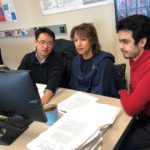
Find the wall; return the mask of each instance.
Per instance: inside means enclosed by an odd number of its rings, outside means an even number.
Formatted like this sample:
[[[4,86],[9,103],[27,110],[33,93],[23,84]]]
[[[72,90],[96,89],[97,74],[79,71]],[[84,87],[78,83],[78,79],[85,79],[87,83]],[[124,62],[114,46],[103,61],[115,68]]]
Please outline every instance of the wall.
[[[18,20],[18,22],[14,23],[0,23],[0,29],[2,30],[22,28],[26,28],[38,26],[42,26],[62,24],[66,24],[67,26],[68,33],[65,37],[64,35],[63,38],[69,39],[70,30],[71,30],[73,26],[77,25],[84,22],[90,22],[94,23],[94,24],[97,29],[99,37],[99,39],[103,49],[108,51],[112,53],[116,58],[116,62],[118,63],[120,62],[124,62],[124,59],[122,59],[121,55],[117,49],[117,40],[115,30],[115,22],[114,3],[101,6],[79,10],[50,15],[42,16],[41,10],[40,7],[39,0],[13,0],[16,11]],[[0,46],[2,49],[2,53],[4,61],[10,68],[16,68],[19,64],[21,60],[25,53],[29,52],[35,49],[32,43],[32,41],[35,39],[32,37],[28,38],[18,38],[0,39]],[[62,38],[60,36],[56,38]]]

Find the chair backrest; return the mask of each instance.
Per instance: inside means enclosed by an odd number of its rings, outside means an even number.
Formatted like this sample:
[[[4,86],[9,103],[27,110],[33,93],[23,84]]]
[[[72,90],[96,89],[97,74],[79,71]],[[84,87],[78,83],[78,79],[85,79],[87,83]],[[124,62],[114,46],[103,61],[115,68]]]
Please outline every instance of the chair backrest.
[[[0,70],[10,70],[4,63],[2,58],[1,49],[0,47]]]
[[[118,75],[119,75],[121,82],[120,80],[121,84],[121,88],[123,89],[127,89],[127,84],[125,76],[126,64],[124,63],[120,64],[115,64],[115,67]]]
[[[68,83],[70,82],[71,72],[71,67],[73,58],[76,56],[76,52],[75,47],[73,41],[64,39],[56,39],[54,43],[54,51],[62,55],[64,63],[64,71],[63,80],[61,86],[64,87],[68,87]]]

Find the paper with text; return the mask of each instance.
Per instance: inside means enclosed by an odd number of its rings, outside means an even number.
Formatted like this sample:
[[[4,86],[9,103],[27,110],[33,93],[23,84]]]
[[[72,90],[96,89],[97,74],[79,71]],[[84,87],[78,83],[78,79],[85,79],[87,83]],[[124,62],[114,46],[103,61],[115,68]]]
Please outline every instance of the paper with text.
[[[93,140],[98,136],[100,136],[102,129],[107,126],[108,127],[111,123],[112,125],[119,114],[120,114],[121,108],[114,106],[113,106],[106,104],[102,104],[94,102],[95,103],[90,103],[82,107],[78,108],[72,110],[67,113],[61,118],[52,126],[49,129],[42,133],[36,138],[27,145],[28,149],[31,150],[72,150],[79,149],[83,150],[82,147],[87,147],[84,145],[86,145]],[[94,144],[99,146],[101,140],[97,139]],[[87,148],[91,147],[91,148],[95,146],[93,145],[88,145]]]
[[[121,108],[116,106],[108,105],[110,104],[104,104],[98,103],[94,102],[96,103],[91,103],[86,105],[81,108],[80,108],[73,110],[77,113],[74,113],[78,116],[80,116],[80,118],[84,118],[84,121],[93,122],[102,128],[108,127],[106,126],[112,124],[113,124],[113,123],[118,116],[121,112]]]
[[[95,102],[99,99],[93,96],[91,96],[85,93],[79,92],[78,92],[74,94],[68,98],[58,104],[58,109],[59,111],[68,112],[70,110],[72,110],[76,108],[79,108],[87,104]]]
[[[77,148],[94,134],[98,132],[96,131],[99,131],[99,127],[92,123],[92,124],[83,120],[83,118],[81,118],[77,117],[74,113],[68,113],[65,115],[57,122],[47,130],[44,132],[38,137],[29,143],[27,146],[29,150],[69,150],[73,150]]]

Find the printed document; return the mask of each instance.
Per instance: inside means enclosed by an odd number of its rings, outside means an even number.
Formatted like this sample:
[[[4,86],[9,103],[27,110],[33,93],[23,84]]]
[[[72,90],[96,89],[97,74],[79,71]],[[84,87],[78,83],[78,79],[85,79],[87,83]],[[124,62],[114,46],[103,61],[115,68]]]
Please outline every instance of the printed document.
[[[74,94],[68,98],[58,104],[58,110],[63,112],[67,112],[76,108],[79,108],[87,104],[95,102],[99,99],[93,96],[91,96],[85,93],[79,92],[78,92]]]
[[[53,125],[51,127],[41,134],[27,145],[27,146],[29,150],[74,150],[78,149],[80,150],[84,150],[83,147],[87,147],[86,148],[85,150],[89,150],[94,149],[95,146],[96,146],[100,147],[101,139],[102,141],[101,134],[103,130],[103,129],[107,127],[111,124],[113,124],[118,115],[120,114],[121,108],[114,106],[106,104],[102,104],[94,102],[95,103],[90,103],[81,107],[74,109],[73,110],[68,112]],[[91,145],[93,141],[96,145]]]
[[[99,127],[93,123],[88,123],[90,122],[85,121],[74,113],[67,113],[59,120],[52,126],[38,137],[29,143],[27,146],[29,150],[74,150],[77,148],[88,139],[92,136],[99,131]]]

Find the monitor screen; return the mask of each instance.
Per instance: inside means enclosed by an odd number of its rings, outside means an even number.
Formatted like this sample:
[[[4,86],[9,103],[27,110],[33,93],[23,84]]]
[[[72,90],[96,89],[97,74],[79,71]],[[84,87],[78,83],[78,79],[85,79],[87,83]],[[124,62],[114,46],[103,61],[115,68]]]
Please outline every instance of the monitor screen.
[[[46,117],[40,98],[37,88],[35,84],[32,80],[30,73],[31,72],[26,70],[13,71],[8,70],[4,71],[0,71],[0,144],[9,144],[13,142],[28,126],[32,121],[35,121],[46,122]]]
[[[1,51],[1,47],[0,50],[0,65],[4,64],[3,63],[3,61]]]

